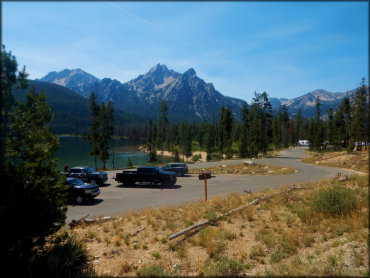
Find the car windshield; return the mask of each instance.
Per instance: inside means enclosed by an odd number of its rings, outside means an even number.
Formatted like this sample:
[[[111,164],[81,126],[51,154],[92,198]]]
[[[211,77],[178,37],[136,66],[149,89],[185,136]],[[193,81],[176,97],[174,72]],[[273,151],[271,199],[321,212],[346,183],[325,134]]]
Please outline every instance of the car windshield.
[[[97,171],[96,170],[92,168],[88,168],[85,170],[89,173],[93,173]]]
[[[69,183],[74,186],[79,186],[84,184],[84,182],[78,179],[71,179]]]

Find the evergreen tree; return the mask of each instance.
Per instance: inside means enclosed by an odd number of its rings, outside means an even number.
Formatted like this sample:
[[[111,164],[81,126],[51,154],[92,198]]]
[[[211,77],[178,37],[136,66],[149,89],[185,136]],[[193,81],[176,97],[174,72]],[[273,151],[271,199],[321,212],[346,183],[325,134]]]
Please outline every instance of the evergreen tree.
[[[159,149],[162,150],[162,163],[163,161],[163,157],[164,143],[168,141],[168,121],[167,104],[165,100],[163,98],[159,109],[158,122],[158,128],[159,128],[157,140],[158,142]]]
[[[248,106],[246,102],[244,102],[242,107],[241,110],[241,121],[242,119],[241,127],[239,143],[239,156],[242,157],[247,157],[249,153],[248,151],[249,139],[248,133],[249,129],[249,118],[248,120],[249,113]]]
[[[251,106],[251,108],[249,112],[249,120],[250,132],[249,130],[250,145],[249,147],[250,157],[257,156],[260,149],[261,138],[262,136],[261,124],[259,116],[259,106],[257,103],[253,102]]]
[[[333,146],[334,144],[335,128],[335,124],[333,114],[333,109],[331,108],[329,108],[328,113],[328,119],[327,138],[330,145]]]
[[[265,92],[264,92],[261,94],[262,104],[262,152],[264,156],[267,154],[268,145],[270,140],[269,140],[272,136],[272,107],[267,93]]]
[[[207,126],[206,140],[206,144],[207,160],[211,160],[212,156],[212,154],[215,150],[215,135],[217,131],[216,130],[215,131],[216,127],[214,116],[212,119],[212,123]]]
[[[46,101],[45,93],[37,94],[34,87],[26,95],[25,103],[18,103],[10,115],[10,126],[8,136],[9,143],[6,154],[8,160],[0,174],[0,178],[3,188],[1,195],[0,217],[1,221],[0,234],[2,241],[0,245],[1,259],[3,266],[2,270],[4,274],[9,273],[13,276],[22,277],[32,276],[31,267],[42,248],[46,238],[58,230],[64,225],[66,209],[66,201],[64,191],[63,179],[56,167],[56,160],[51,157],[58,147],[58,138],[52,134],[50,126],[52,115]]]
[[[344,147],[345,147],[349,150],[353,149],[351,145],[352,145],[351,136],[352,115],[351,110],[351,106],[350,101],[348,97],[344,98],[339,107],[344,116],[345,126],[345,138]]]
[[[324,135],[323,128],[323,124],[321,118],[321,113],[320,108],[321,104],[320,99],[319,97],[316,97],[315,101],[316,105],[315,120],[315,124],[313,142],[313,148],[316,150],[321,151],[323,144]]]
[[[0,171],[3,169],[5,160],[6,145],[8,130],[9,112],[14,104],[14,98],[12,92],[15,88],[19,88],[24,89],[28,87],[27,73],[24,66],[23,71],[17,72],[18,66],[15,56],[12,55],[11,51],[7,52],[4,45],[2,45],[1,58],[1,80],[0,103]],[[18,86],[14,85],[18,84]]]
[[[109,123],[108,126],[108,134],[110,135],[112,144],[112,166],[114,170],[115,168],[115,151],[114,146],[115,146],[113,138],[114,134],[115,125],[114,110],[114,105],[111,99],[108,101],[107,110],[107,114]]]
[[[296,138],[295,142],[296,144],[297,140],[301,140],[303,139],[302,132],[302,128],[303,122],[301,109],[299,108],[297,112],[296,122],[295,129],[295,138]]]
[[[367,79],[363,78],[360,89],[356,93],[355,101],[352,107],[352,115],[353,115],[351,127],[351,136],[354,142],[364,141],[367,140],[367,132],[368,122],[366,98],[367,92],[366,84],[366,80]]]
[[[220,136],[222,136],[221,142],[221,147],[222,151],[224,149],[224,145],[226,145],[226,158],[231,158],[232,156],[232,149],[231,147],[232,143],[231,139],[232,139],[233,116],[231,109],[227,107],[228,108],[222,107],[220,111],[220,119],[221,131]]]
[[[343,142],[345,142],[346,138],[346,127],[345,116],[342,110],[340,108],[335,112],[334,117],[334,124],[333,139],[334,149],[337,150],[341,149],[343,146]]]
[[[106,169],[106,162],[109,158],[109,144],[112,138],[113,134],[113,124],[114,120],[113,115],[113,104],[111,101],[106,105],[103,101],[101,104],[99,110],[98,120],[99,126],[99,135],[98,139],[99,143],[98,145],[99,149],[99,158],[103,163],[103,168]]]
[[[89,119],[91,124],[87,135],[87,139],[89,144],[92,145],[92,149],[89,154],[94,156],[95,169],[97,169],[97,157],[98,157],[100,153],[99,146],[99,118],[100,108],[97,102],[97,96],[92,92],[89,99],[90,103],[89,109],[90,111],[90,117]]]

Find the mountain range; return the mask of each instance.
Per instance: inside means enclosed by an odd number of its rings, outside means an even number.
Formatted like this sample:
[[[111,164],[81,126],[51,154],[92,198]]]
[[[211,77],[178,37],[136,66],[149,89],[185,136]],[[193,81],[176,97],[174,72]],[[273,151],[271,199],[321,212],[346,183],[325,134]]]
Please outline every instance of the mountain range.
[[[157,64],[147,72],[125,83],[109,78],[99,79],[80,69],[66,69],[59,72],[51,72],[37,81],[52,83],[65,87],[83,97],[88,98],[93,91],[96,95],[99,101],[113,100],[116,110],[120,110],[130,114],[138,114],[144,117],[156,119],[162,98],[166,101],[168,109],[168,116],[170,121],[211,120],[214,115],[216,118],[222,106],[230,107],[233,112],[235,118],[240,119],[240,109],[244,101],[240,99],[225,96],[215,89],[212,83],[206,83],[203,79],[199,78],[192,67],[182,74],[168,69],[166,65]],[[320,96],[322,115],[326,114],[329,107],[336,109],[345,96],[353,96],[357,89],[343,93],[335,93],[322,90],[317,90],[293,99],[269,98],[274,111],[281,105],[286,105],[290,114],[295,115],[298,109],[302,109],[302,114],[307,117],[313,116],[315,112],[315,97]]]

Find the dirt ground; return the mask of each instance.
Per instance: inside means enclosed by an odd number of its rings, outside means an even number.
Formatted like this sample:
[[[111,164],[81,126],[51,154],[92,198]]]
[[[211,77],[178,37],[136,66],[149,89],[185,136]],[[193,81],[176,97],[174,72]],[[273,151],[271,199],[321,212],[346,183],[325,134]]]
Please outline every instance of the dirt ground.
[[[308,163],[321,165],[333,167],[344,168],[363,172],[368,174],[369,168],[369,151],[355,151],[351,153],[348,153],[344,151],[340,152],[331,152],[323,153],[311,152],[307,151],[311,156],[307,158],[303,158],[302,161]]]
[[[227,211],[245,204],[261,196],[267,196],[280,190],[249,194],[232,194],[224,198],[216,197],[207,203],[199,202],[177,206],[132,212],[111,221],[79,226],[70,232],[86,243],[91,263],[98,275],[127,276],[165,274],[173,276],[257,275],[312,276],[332,276],[345,275],[366,276],[368,272],[368,249],[367,245],[368,229],[368,201],[367,178],[358,176],[339,184],[343,187],[355,189],[358,194],[358,209],[350,215],[339,217],[329,217],[312,213],[309,208],[310,199],[317,190],[336,184],[338,180],[329,180],[308,184],[301,184],[305,189],[294,191],[288,194],[282,194],[224,218],[212,225],[169,241],[168,236],[187,227],[205,220],[210,220]]]

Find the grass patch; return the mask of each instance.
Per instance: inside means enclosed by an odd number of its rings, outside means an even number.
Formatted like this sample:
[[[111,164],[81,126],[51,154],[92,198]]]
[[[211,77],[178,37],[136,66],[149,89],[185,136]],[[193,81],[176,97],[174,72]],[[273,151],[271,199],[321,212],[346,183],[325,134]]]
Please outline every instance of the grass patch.
[[[203,274],[206,276],[219,276],[223,277],[232,276],[237,276],[241,274],[244,268],[244,265],[240,262],[226,256],[218,256],[220,257],[216,257],[214,260],[208,259],[205,263],[203,269]]]
[[[334,216],[345,215],[350,213],[357,208],[357,198],[355,192],[351,189],[338,186],[334,184],[334,186],[318,191],[314,196],[311,203],[312,208],[320,212]]]

